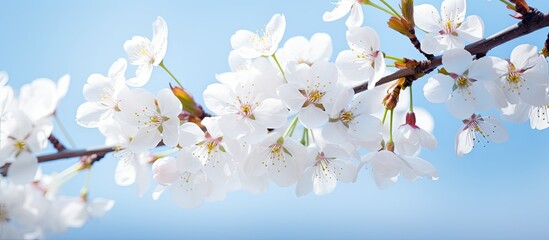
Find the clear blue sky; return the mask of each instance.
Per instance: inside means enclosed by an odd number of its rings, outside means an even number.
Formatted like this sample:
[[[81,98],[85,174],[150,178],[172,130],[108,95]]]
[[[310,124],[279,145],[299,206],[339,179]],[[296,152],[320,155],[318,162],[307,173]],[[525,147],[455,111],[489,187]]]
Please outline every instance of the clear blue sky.
[[[438,168],[440,179],[436,181],[421,180],[411,183],[403,180],[388,190],[378,190],[369,175],[363,170],[355,184],[340,184],[332,194],[320,197],[312,195],[296,198],[293,188],[280,188],[272,185],[268,192],[255,195],[241,191],[230,193],[225,201],[204,204],[199,209],[180,209],[166,196],[154,202],[149,195],[138,198],[133,187],[118,187],[113,180],[115,160],[109,156],[94,166],[89,196],[116,199],[115,208],[104,217],[89,221],[82,229],[74,229],[64,234],[51,236],[52,239],[179,239],[183,238],[266,239],[296,238],[369,239],[549,239],[549,159],[548,155],[549,131],[531,130],[528,124],[516,125],[506,123],[511,139],[502,145],[488,144],[461,158],[454,154],[454,136],[461,122],[448,114],[444,106],[430,104],[418,93],[416,103],[428,109],[436,121],[434,133],[440,142],[436,151],[423,151],[421,156],[430,161]],[[215,80],[215,74],[228,71],[227,57],[230,50],[230,36],[239,29],[262,29],[273,14],[281,13],[286,16],[287,28],[284,40],[297,35],[309,37],[316,32],[327,32],[332,36],[334,44],[333,60],[338,52],[346,48],[344,19],[336,22],[324,23],[321,18],[323,12],[333,8],[329,0],[181,1],[24,1],[1,1],[0,28],[0,70],[8,71],[11,85],[16,88],[39,77],[57,79],[67,72],[72,76],[71,88],[57,111],[80,147],[98,146],[103,142],[97,130],[80,128],[74,121],[76,109],[83,102],[82,87],[91,73],[105,74],[116,59],[126,56],[122,44],[135,35],[152,36],[151,23],[160,15],[168,22],[169,40],[165,63],[172,71],[199,100],[203,89]],[[406,39],[388,30],[385,24],[387,15],[367,7],[364,24],[375,28],[381,36],[383,50],[389,55],[416,58],[420,57]],[[499,1],[469,0],[467,15],[480,14],[486,26],[486,37],[516,22]],[[494,49],[489,53],[503,58],[508,57],[514,46],[525,42],[542,47],[548,28]],[[156,68],[147,87],[152,92],[168,86],[169,75]],[[71,159],[42,165],[46,172],[58,171],[78,160]],[[66,194],[77,195],[84,180],[80,175],[64,188]],[[546,0],[528,0],[530,4],[548,12]],[[416,1],[416,3],[432,3],[438,8],[441,1]]]

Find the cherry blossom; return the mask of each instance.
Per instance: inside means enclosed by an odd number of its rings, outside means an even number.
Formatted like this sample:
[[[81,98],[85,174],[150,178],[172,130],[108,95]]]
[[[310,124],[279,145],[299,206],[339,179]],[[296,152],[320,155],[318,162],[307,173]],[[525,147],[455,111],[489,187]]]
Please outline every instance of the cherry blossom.
[[[156,98],[150,93],[142,89],[131,89],[133,90],[122,91],[119,96],[120,117],[123,121],[132,126],[137,128],[137,132],[130,143],[128,147],[132,152],[141,152],[156,147],[162,139],[164,144],[172,147],[176,145],[178,140],[179,134],[178,130],[180,121],[178,117],[182,110],[181,102],[175,96],[170,89],[163,89],[157,93]]]
[[[370,153],[362,157],[359,169],[366,165],[371,167],[371,173],[377,187],[383,189],[391,186],[398,181],[398,177],[402,174],[407,179],[412,181],[420,177],[427,177],[433,180],[438,180],[438,175],[434,166],[428,162],[418,157],[414,157],[402,156],[386,150],[382,150],[380,151]]]
[[[32,121],[36,123],[42,119],[50,116],[54,114],[58,105],[60,100],[65,96],[68,90],[70,81],[70,75],[64,75],[56,83],[49,79],[43,78],[37,79],[28,84],[23,85],[20,90],[20,93],[18,97],[18,108],[22,110]]]
[[[376,31],[369,27],[350,27],[346,34],[347,40],[350,50],[345,50],[339,53],[337,57],[336,62],[339,72],[347,79],[356,84],[368,81],[371,87],[375,86],[375,82],[385,73],[385,62],[383,52],[380,51],[380,42],[379,37]]]
[[[159,16],[153,24],[153,36],[152,40],[141,36],[134,36],[131,40],[127,40],[124,44],[124,48],[129,57],[130,64],[138,66],[135,77],[128,79],[126,83],[130,86],[135,87],[140,87],[145,85],[149,80],[154,66],[159,66],[162,62],[167,50],[167,45],[168,29],[167,24],[162,17]]]
[[[484,24],[481,18],[476,15],[465,17],[466,9],[466,0],[444,0],[441,4],[441,10],[440,14],[434,6],[427,4],[423,4],[414,6],[414,20],[417,27],[427,32],[421,43],[421,49],[425,52],[431,54],[436,54],[446,50],[457,48],[464,48],[464,41],[473,42],[482,39],[484,32]]]
[[[314,33],[310,39],[306,39],[305,37],[301,36],[292,37],[285,42],[283,48],[279,49],[277,53],[278,58],[284,67],[288,62],[294,61],[300,64],[304,64],[311,65],[321,60],[328,60],[331,56],[333,48],[331,36],[325,33]]]
[[[436,149],[437,142],[435,138],[432,134],[421,128],[416,125],[416,117],[414,112],[410,112],[406,114],[406,122],[398,128],[395,136],[395,140],[396,150],[401,154],[405,156],[411,156],[416,155],[419,151],[421,146],[425,147],[431,150]]]
[[[87,82],[84,86],[83,95],[87,101],[78,107],[76,115],[76,120],[79,125],[86,127],[99,127],[100,124],[106,120],[113,117],[115,112],[120,110],[118,106],[120,100],[118,98],[121,91],[126,88],[125,81],[125,73],[127,65],[126,60],[121,58],[116,61],[111,67],[107,76],[105,76],[98,74],[93,74],[89,76]]]
[[[455,144],[455,149],[458,156],[462,156],[470,152],[473,148],[476,142],[484,145],[490,141],[497,143],[505,142],[508,138],[508,133],[502,124],[496,119],[490,116],[484,117],[479,114],[473,114],[470,118],[463,120],[464,126],[460,128],[457,134]]]
[[[363,0],[339,0],[335,4],[336,6],[332,11],[324,13],[322,19],[327,22],[338,20],[346,15],[350,12],[349,16],[345,23],[348,27],[355,26],[361,26],[363,22],[363,14],[361,5]]]
[[[292,112],[296,112],[300,122],[307,128],[314,128],[319,127],[328,122],[329,116],[325,110],[330,109],[338,93],[337,82],[338,78],[336,65],[325,61],[320,61],[310,66],[303,64],[289,64],[287,76],[288,84],[281,85],[277,90],[279,96],[286,105]]]
[[[205,102],[207,107],[220,117],[220,126],[225,136],[233,138],[241,137],[251,143],[257,142],[263,139],[267,134],[267,129],[281,127],[286,123],[288,111],[281,100],[272,97],[265,93],[269,92],[272,81],[266,81],[265,77],[252,78],[242,80],[232,86],[224,84],[210,84],[203,93]],[[274,78],[273,80],[281,82],[280,79]]]
[[[255,58],[263,56],[266,57],[273,55],[276,51],[285,31],[286,25],[286,21],[284,15],[279,14],[275,14],[267,24],[263,33],[256,33],[246,30],[239,30],[231,36],[231,47],[235,50],[244,58]]]
[[[381,105],[375,102],[379,100],[376,94],[370,91],[364,92],[354,95],[352,89],[344,89],[335,103],[330,113],[330,119],[326,125],[322,128],[322,136],[329,142],[335,144],[343,144],[347,142],[354,144],[357,147],[364,147],[370,150],[377,150],[382,137],[381,133],[382,129],[381,120],[371,115],[376,109],[375,105]]]
[[[498,87],[492,91],[492,93],[501,107],[505,107],[507,102],[511,104],[515,104],[519,103],[519,99],[530,105],[536,106],[540,106],[548,103],[547,96],[547,89],[549,82],[548,64],[544,57],[538,54],[537,47],[527,44],[522,44],[513,49],[509,62],[492,56],[493,66],[493,70],[496,74],[495,78],[498,79],[497,83]]]
[[[473,112],[486,110],[494,104],[490,94],[487,89],[485,82],[489,81],[490,71],[492,64],[491,58],[483,58],[473,61],[470,53],[463,49],[455,49],[446,51],[442,58],[442,63],[446,73],[440,73],[428,79],[423,89],[425,96],[430,102],[437,103],[446,103],[447,110],[454,116],[462,119],[470,116]]]
[[[197,171],[188,171],[181,168],[178,165],[175,158],[171,157],[167,157],[156,160],[152,167],[154,180],[159,184],[153,194],[153,199],[158,199],[162,193],[167,188],[170,190],[172,199],[179,205],[183,207],[190,208],[197,207],[202,204],[205,198],[210,192],[210,185],[207,180],[204,173],[201,170]]]
[[[347,182],[354,182],[357,174],[357,169],[355,164],[350,160],[353,158],[341,149],[333,145],[326,145],[325,147],[321,148],[314,146],[308,149],[308,155],[306,159],[306,168],[296,187],[296,196],[304,196],[312,191],[317,195],[323,195],[332,192],[335,188],[338,181]]]
[[[268,175],[269,178],[278,185],[282,187],[290,186],[297,181],[300,176],[301,167],[299,163],[301,161],[306,157],[306,152],[305,147],[291,138],[283,137],[280,134],[272,133],[260,143],[256,144],[252,149],[245,164],[244,170],[254,176]]]

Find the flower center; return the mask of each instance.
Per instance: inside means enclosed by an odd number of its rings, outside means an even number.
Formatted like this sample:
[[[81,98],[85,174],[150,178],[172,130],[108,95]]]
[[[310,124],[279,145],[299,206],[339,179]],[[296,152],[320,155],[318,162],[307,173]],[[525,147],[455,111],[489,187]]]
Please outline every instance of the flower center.
[[[21,151],[24,150],[25,146],[25,142],[18,140],[14,145],[14,146],[17,151]]]
[[[308,94],[308,102],[315,104],[316,103],[322,99],[322,98],[325,94],[325,92],[321,92],[317,90],[314,90]]]
[[[350,122],[354,119],[354,116],[352,112],[350,111],[345,111],[340,114],[340,119],[344,124],[348,124]]]
[[[470,83],[467,77],[461,76],[456,79],[456,83],[457,87],[462,88],[466,88],[471,85],[470,84]]]
[[[515,72],[512,72],[508,74],[507,77],[508,82],[511,83],[518,84],[520,82],[521,78],[520,74]]]
[[[245,116],[246,117],[251,117],[252,115],[253,110],[251,106],[248,104],[244,104],[240,106],[241,115]]]

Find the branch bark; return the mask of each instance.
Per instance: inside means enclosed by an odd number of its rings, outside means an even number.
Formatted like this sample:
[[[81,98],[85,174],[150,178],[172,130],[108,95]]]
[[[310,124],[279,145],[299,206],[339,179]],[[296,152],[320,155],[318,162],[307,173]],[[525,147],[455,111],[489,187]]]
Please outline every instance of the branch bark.
[[[464,48],[473,55],[481,54],[485,54],[492,49],[502,44],[522,36],[549,26],[549,13],[544,14],[540,13],[544,17],[534,18],[526,18],[522,21],[505,29],[504,30],[489,37],[470,44]],[[419,73],[428,73],[432,71],[442,64],[442,56],[440,55],[431,59],[424,69],[403,69],[382,78],[377,82],[375,86],[379,86],[393,81],[397,79],[415,75]],[[357,93],[364,91],[368,89],[368,83],[365,83],[358,86],[354,87],[354,92]]]

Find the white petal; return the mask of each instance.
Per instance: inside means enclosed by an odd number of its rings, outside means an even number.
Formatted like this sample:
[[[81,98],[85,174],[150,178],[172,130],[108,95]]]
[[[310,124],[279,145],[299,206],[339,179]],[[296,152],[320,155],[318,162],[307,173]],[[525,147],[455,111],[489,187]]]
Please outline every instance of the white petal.
[[[327,122],[328,122],[329,117],[327,113],[321,109],[313,105],[310,105],[300,110],[298,114],[299,120],[303,125],[304,127],[309,128],[316,128],[321,126]]]
[[[446,102],[449,98],[452,92],[452,87],[454,84],[454,80],[448,76],[440,74],[438,74],[433,77],[429,78],[423,89],[425,97],[432,103],[441,103]]]
[[[323,21],[327,21],[325,22],[337,20],[341,18],[346,15],[350,11],[353,6],[355,1],[353,0],[343,0],[336,3],[336,7],[331,11],[329,12],[325,12],[323,15]]]
[[[490,116],[486,117],[483,117],[484,121],[479,121],[479,128],[482,130],[485,137],[496,143],[502,143],[508,140],[509,136],[507,131],[503,125],[497,119]]]
[[[529,44],[522,44],[516,47],[515,47],[511,53],[510,60],[514,65],[517,69],[525,69],[530,68],[536,64],[538,60],[538,58],[537,47]]]
[[[437,24],[441,21],[440,16],[438,10],[434,6],[427,4],[415,5],[413,10],[414,16],[414,21],[417,27],[429,33],[432,32],[438,33],[441,27]]]
[[[337,67],[341,74],[347,78],[352,81],[358,81],[365,82],[371,80],[374,76],[375,72],[371,65],[367,63],[365,64],[357,61],[357,54],[351,50],[344,50],[337,55],[336,61]]]
[[[361,26],[363,22],[363,12],[362,8],[360,4],[354,4],[351,9],[350,12],[350,14],[348,18],[345,23],[347,27],[356,26]]]
[[[402,160],[405,161],[407,167],[403,171],[403,176],[409,180],[414,180],[420,177],[427,177],[433,180],[437,180],[438,176],[436,168],[432,164],[427,161],[417,157],[401,157]]]
[[[154,128],[150,128],[148,129],[143,129],[139,130],[130,143],[128,147],[132,152],[136,152],[137,153],[152,149],[156,147],[160,141],[161,139],[161,134],[158,129]]]
[[[171,184],[177,180],[178,176],[178,170],[175,158],[171,157],[165,157],[157,160],[153,163],[152,167],[153,175],[153,179],[160,184],[167,185]]]
[[[12,162],[11,166],[9,167],[7,176],[13,183],[18,184],[26,184],[32,182],[37,172],[38,168],[38,161],[36,157],[32,154],[25,151],[23,151],[17,156],[16,160]]]
[[[154,51],[154,63],[153,63],[155,66],[161,63],[167,51],[167,41],[168,29],[167,24],[163,18],[159,16],[158,16],[156,21],[153,24],[153,30],[152,47]]]
[[[128,86],[135,87],[141,87],[145,85],[149,80],[152,73],[153,68],[153,64],[142,64],[144,65],[139,65],[138,69],[136,71],[136,76],[133,78],[127,80],[126,83]]]
[[[459,157],[463,156],[463,154],[467,154],[468,153],[473,149],[474,143],[475,142],[473,130],[468,128],[469,129],[460,129],[456,137],[455,146],[456,152]]]
[[[84,127],[92,128],[99,127],[99,124],[108,116],[107,113],[109,109],[104,107],[103,105],[98,104],[94,102],[85,102],[78,107],[76,114],[76,120],[78,124]]]
[[[96,198],[89,202],[87,207],[88,207],[89,214],[93,217],[100,217],[104,215],[104,214],[112,209],[115,203],[115,201],[106,199]]]
[[[122,158],[119,160],[115,170],[115,182],[120,186],[126,186],[130,185],[134,183],[136,178],[135,157],[135,156],[132,152],[131,156],[126,156]]]
[[[471,89],[474,86],[471,86],[466,89],[458,89],[453,92],[450,97],[446,103],[446,106],[449,112],[454,116],[460,119],[465,119],[473,113],[477,111],[477,102],[476,97]]]
[[[444,0],[441,5],[441,17],[443,21],[446,20],[452,20],[458,23],[460,23],[464,21],[466,10],[466,1],[464,0]]]
[[[456,49],[452,49],[445,52],[442,57],[442,62],[444,67],[448,72],[457,74],[461,75],[467,70],[468,70],[472,63],[472,56],[467,50],[458,48]]]
[[[253,114],[257,122],[265,127],[270,128],[277,128],[282,126],[286,123],[288,115],[288,110],[285,106],[281,100],[273,98],[269,98],[262,101]]]
[[[472,16],[468,16],[461,26],[456,29],[456,33],[458,34],[458,38],[460,38],[466,41],[473,42],[477,41],[482,39],[484,34],[484,24],[482,20],[479,16],[474,15]]]
[[[301,109],[306,100],[305,96],[299,92],[300,91],[293,86],[289,84],[285,84],[283,85],[282,85],[277,88],[277,92],[279,97],[286,105],[291,111],[296,111],[300,109]]]
[[[179,145],[182,147],[190,147],[194,145],[200,141],[204,138],[204,132],[195,123],[187,122],[180,126]]]
[[[179,126],[180,120],[176,117],[177,118],[172,118],[166,121],[162,124],[162,135],[163,143],[167,146],[171,147],[175,147],[178,143],[179,137]]]
[[[421,41],[421,50],[429,54],[437,54],[447,49],[446,45],[442,43],[445,35],[442,35],[437,32],[432,32],[427,34],[426,34],[422,40]]]
[[[165,89],[160,90],[157,94],[156,98],[158,105],[159,110],[160,108],[160,113],[164,116],[172,118],[175,118],[181,113],[182,109],[181,103],[173,93],[170,89],[165,88]]]

